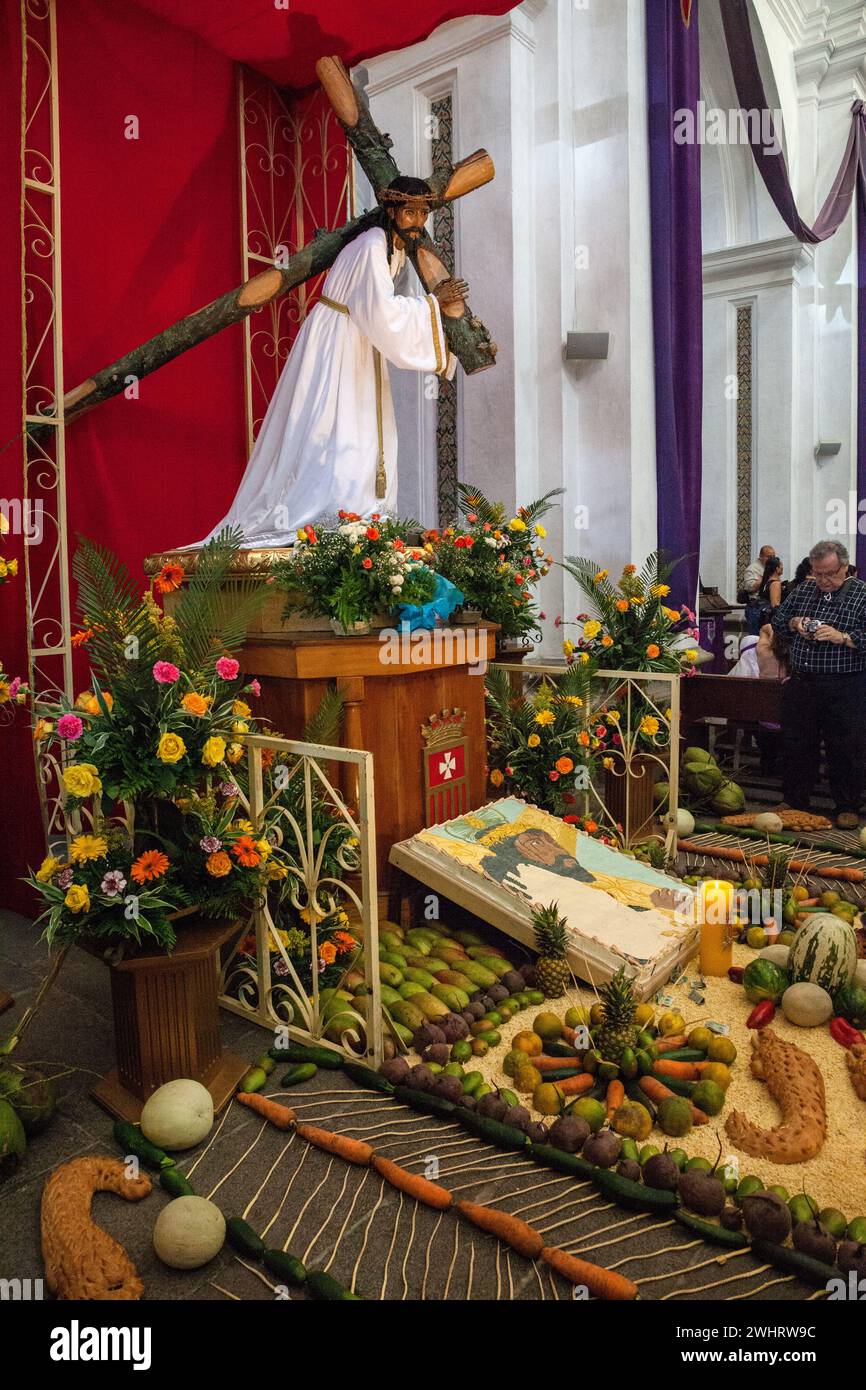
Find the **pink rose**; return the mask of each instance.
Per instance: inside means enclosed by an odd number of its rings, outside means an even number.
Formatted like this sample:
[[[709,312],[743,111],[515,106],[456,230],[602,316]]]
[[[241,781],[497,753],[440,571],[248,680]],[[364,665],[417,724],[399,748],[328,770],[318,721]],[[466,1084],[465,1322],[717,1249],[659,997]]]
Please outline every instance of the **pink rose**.
[[[21,676],[16,676],[12,681],[9,687],[9,694],[10,698],[14,698],[17,694],[21,684]]]
[[[152,668],[152,673],[155,680],[159,683],[174,683],[180,678],[180,670],[173,664],[167,661],[157,661]]]
[[[253,679],[247,687],[247,690],[255,696],[260,698],[261,692],[261,686],[258,679]]]
[[[81,737],[84,727],[83,722],[78,716],[71,714],[65,714],[57,721],[56,732],[60,738],[70,741],[75,741]]]
[[[225,657],[221,657],[215,664],[215,669],[220,678],[227,681],[233,680],[237,677],[239,670],[239,662],[233,658]]]

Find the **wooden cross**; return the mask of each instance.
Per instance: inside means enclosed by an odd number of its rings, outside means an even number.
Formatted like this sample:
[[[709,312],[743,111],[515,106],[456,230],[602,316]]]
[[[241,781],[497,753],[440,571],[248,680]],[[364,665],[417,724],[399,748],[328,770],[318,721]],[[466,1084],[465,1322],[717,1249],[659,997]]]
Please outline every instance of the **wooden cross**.
[[[179,321],[67,392],[64,398],[64,418],[67,423],[123,390],[130,376],[141,379],[198,344],[330,267],[341,250],[351,241],[360,219],[355,219],[337,230],[322,232],[290,258],[283,268],[271,267]],[[393,141],[373,123],[365,93],[353,84],[340,59],[321,58],[315,70],[364,172],[374,190],[383,190],[400,172],[389,151]],[[447,344],[468,375],[494,365],[497,347],[484,326],[462,299],[441,306]],[[493,160],[481,149],[455,165],[449,173],[432,176],[428,181],[433,198],[453,201],[494,178]],[[406,251],[426,291],[431,291],[450,275],[434,243],[426,233]],[[52,425],[31,425],[28,432],[36,439],[49,435]]]

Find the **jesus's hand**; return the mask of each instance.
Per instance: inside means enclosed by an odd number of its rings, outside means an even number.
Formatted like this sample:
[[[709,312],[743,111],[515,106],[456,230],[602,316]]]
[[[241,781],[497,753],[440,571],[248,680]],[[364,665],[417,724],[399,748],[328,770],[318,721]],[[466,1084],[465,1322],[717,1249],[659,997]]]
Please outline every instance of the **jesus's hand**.
[[[467,298],[469,291],[468,283],[463,279],[450,278],[440,282],[432,291],[441,305],[449,304],[458,300]]]

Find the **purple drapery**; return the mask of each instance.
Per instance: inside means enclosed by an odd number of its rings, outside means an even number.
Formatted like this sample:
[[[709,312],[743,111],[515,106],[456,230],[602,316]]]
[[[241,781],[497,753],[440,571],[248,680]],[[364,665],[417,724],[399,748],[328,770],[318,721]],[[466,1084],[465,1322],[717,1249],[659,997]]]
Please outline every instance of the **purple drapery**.
[[[817,243],[832,237],[848,213],[856,186],[858,192],[857,243],[858,290],[857,301],[858,336],[857,389],[857,499],[866,498],[866,113],[863,102],[854,102],[851,130],[839,170],[814,226],[810,227],[802,220],[797,209],[783,152],[763,144],[757,128],[745,121],[751,147],[759,171],[778,211],[793,234],[803,242]],[[747,0],[723,0],[721,10],[726,41],[739,103],[743,111],[769,111],[766,94],[759,68],[750,26]],[[866,566],[866,537],[857,529],[856,561],[861,574]]]
[[[646,0],[653,326],[655,367],[657,513],[658,545],[672,559],[683,559],[671,578],[673,603],[697,605],[701,501],[702,328],[701,166],[699,142],[674,143],[675,113],[688,108],[696,113],[700,91],[697,5],[683,6],[675,0]]]

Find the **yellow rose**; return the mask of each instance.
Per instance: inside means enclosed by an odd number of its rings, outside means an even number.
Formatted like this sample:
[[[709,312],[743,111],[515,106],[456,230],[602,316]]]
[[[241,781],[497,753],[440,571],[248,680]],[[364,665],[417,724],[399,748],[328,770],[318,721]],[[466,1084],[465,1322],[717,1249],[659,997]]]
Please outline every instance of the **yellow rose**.
[[[587,664],[590,659],[588,652],[581,652],[579,658],[580,662],[583,664]],[[602,641],[609,643],[612,639],[607,638]]]
[[[43,861],[35,876],[38,881],[44,883],[50,882],[61,867],[62,861],[49,854]]]
[[[540,524],[535,524],[534,531],[537,536],[544,538],[547,534],[546,530],[544,526]]]
[[[185,711],[199,717],[204,716],[207,712],[212,700],[212,696],[205,696],[199,693],[192,691],[183,696],[181,704]]]
[[[230,764],[237,764],[243,756],[244,752],[243,744],[232,742],[229,746],[226,756],[227,760]]]
[[[273,850],[273,847],[267,839],[263,838],[256,841],[256,847],[260,854],[263,860],[267,860]]]
[[[178,734],[166,733],[161,736],[157,751],[157,756],[163,763],[174,764],[180,761],[186,753],[186,746],[183,740]]]
[[[242,735],[249,732],[249,724],[243,720],[235,720],[232,724],[232,731],[238,735]]]
[[[18,559],[13,559],[8,561],[6,567],[9,575],[16,576],[18,572]]]
[[[97,772],[97,768],[91,764],[73,764],[66,768],[62,773],[65,790],[71,795],[84,799],[93,795],[102,789],[102,784]]]
[[[1,556],[0,559],[0,578],[6,578],[8,568],[7,563]]]
[[[249,718],[252,712],[250,707],[244,700],[236,699],[232,705],[232,713],[237,716],[244,718]]]
[[[597,636],[601,629],[601,623],[596,620],[588,620],[584,626],[584,636],[590,640]]]
[[[574,643],[569,639],[564,639],[562,645],[564,654],[568,656],[572,655],[574,651]]]
[[[532,748],[536,747],[540,744],[541,740],[539,735],[533,733],[528,737],[527,742],[528,746]]]
[[[267,866],[267,877],[269,881],[275,881],[283,879],[288,876],[288,868],[275,861],[270,861]]]
[[[202,753],[202,763],[210,767],[217,766],[226,757],[226,742],[222,737],[212,736],[206,741]]]
[[[526,530],[526,524],[520,517],[514,517],[509,523],[509,530],[520,533]]]
[[[640,732],[649,736],[655,736],[659,731],[660,725],[658,719],[653,716],[644,716],[641,721],[640,726]]]
[[[72,913],[89,912],[90,906],[89,890],[86,886],[73,884],[68,889],[64,899],[64,903]]]

